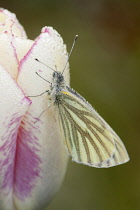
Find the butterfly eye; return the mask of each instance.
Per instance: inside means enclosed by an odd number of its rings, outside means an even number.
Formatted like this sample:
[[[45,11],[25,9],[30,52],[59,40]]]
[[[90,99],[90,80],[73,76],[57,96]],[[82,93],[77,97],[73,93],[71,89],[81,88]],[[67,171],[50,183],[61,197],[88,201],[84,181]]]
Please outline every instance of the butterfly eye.
[[[59,74],[58,78],[59,82],[62,82],[64,79],[63,75],[61,74]]]

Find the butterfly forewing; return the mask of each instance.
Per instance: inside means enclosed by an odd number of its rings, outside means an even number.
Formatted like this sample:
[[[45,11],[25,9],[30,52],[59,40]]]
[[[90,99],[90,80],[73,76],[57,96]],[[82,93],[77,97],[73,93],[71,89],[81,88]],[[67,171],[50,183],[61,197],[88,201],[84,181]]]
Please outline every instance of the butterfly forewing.
[[[61,125],[62,131],[64,135],[64,141],[73,160],[77,162],[97,167],[109,167],[124,163],[128,161],[129,159],[127,152],[122,142],[115,132],[109,126],[92,107],[85,99],[76,92],[70,88],[66,86],[66,90],[64,90],[59,93],[60,101],[61,101],[58,105],[59,117],[59,121]]]

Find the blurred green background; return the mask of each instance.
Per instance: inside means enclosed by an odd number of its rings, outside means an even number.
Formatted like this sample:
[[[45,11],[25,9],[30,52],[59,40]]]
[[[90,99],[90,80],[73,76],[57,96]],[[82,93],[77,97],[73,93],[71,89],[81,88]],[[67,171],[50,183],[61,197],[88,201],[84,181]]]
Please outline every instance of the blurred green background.
[[[98,169],[76,164],[70,161],[64,182],[61,189],[50,204],[47,210],[119,210],[131,210],[140,209],[140,110],[140,1],[132,0],[79,0],[5,0],[0,2],[0,6],[6,8],[15,13],[20,22],[24,27],[30,39],[33,39],[38,36],[42,27],[46,25],[54,27],[61,35],[67,45],[68,51],[70,50],[74,36],[78,33],[79,37],[70,60],[71,74],[71,86],[87,99],[119,135],[125,144],[131,159],[131,161],[126,164],[108,169]]]

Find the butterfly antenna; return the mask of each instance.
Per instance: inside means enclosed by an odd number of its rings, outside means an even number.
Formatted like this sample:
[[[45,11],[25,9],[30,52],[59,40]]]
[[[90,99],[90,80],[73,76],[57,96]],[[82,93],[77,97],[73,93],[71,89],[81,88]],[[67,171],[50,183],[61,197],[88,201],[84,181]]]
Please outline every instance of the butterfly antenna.
[[[39,59],[35,58],[35,60],[44,65],[55,72],[55,70],[41,61]]]
[[[74,47],[77,39],[78,37],[78,35],[76,35],[73,42],[70,52],[68,56],[68,58],[65,65],[63,70],[62,73],[63,74],[65,70],[69,60]]]
[[[40,78],[49,83],[52,84],[52,83],[45,79],[39,74],[38,73],[37,71],[36,73]]]

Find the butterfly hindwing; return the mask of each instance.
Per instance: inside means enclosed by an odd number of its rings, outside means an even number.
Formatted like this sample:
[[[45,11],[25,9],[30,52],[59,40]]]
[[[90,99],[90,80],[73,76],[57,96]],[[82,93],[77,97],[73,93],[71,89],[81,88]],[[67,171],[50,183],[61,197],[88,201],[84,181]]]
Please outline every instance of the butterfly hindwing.
[[[83,97],[69,87],[66,87],[67,89],[60,92],[59,95],[61,102],[58,106],[59,116],[59,120],[61,125],[62,131],[64,134],[64,141],[71,156],[74,161],[88,165],[96,167],[109,167],[124,163],[128,161],[129,159],[126,149],[121,140],[108,124],[104,121],[101,117]]]

